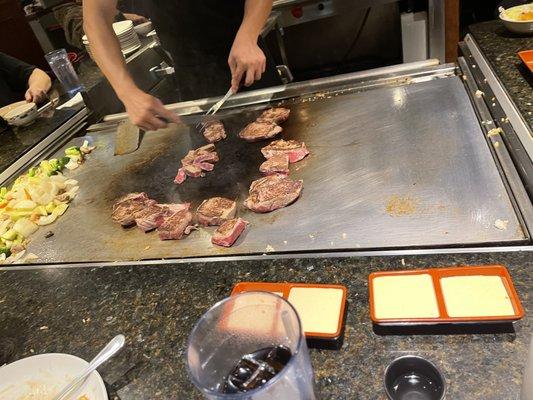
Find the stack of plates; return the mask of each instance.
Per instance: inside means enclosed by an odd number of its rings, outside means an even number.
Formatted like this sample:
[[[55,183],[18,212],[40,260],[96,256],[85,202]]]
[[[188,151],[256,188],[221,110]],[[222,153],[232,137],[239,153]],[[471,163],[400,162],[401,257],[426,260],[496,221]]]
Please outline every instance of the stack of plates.
[[[125,57],[141,47],[141,43],[138,36],[133,27],[133,22],[129,20],[113,23],[113,29],[119,41],[122,52]],[[82,36],[82,41],[89,55],[93,58],[90,47],[87,35]]]

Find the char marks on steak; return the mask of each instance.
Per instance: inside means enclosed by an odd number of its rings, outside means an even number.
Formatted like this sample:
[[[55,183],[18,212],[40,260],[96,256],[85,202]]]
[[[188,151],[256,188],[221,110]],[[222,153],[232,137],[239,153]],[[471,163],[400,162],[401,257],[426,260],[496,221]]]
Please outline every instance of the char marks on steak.
[[[113,205],[112,216],[113,221],[122,225],[123,226],[128,226],[134,224],[137,213],[141,212],[146,207],[156,204],[156,201],[149,199],[145,192],[139,193],[131,193],[124,196]]]
[[[204,176],[203,171],[212,171],[214,168],[214,164],[220,160],[215,150],[215,146],[212,144],[208,144],[197,149],[189,151],[185,157],[181,161],[183,167],[179,169],[174,181],[176,184],[180,184],[184,182],[187,176],[190,177],[195,178]]]
[[[236,212],[236,202],[227,198],[219,197],[213,197],[202,202],[202,203],[197,210],[197,217],[200,224],[205,226],[212,225],[221,225],[226,221],[233,218]]]
[[[290,109],[282,107],[274,107],[276,108],[271,108],[264,111],[262,113],[256,120],[258,122],[269,122],[277,124],[280,124],[286,121],[289,117],[290,113]]]
[[[287,140],[280,139],[272,142],[268,145],[262,148],[261,151],[265,158],[269,159],[274,156],[282,154],[287,154],[289,158],[289,163],[294,163],[301,160],[309,154],[304,142],[300,142],[293,140]]]
[[[226,138],[226,134],[224,126],[222,122],[218,121],[213,121],[207,125],[203,131],[203,134],[205,138],[209,143],[213,143],[217,142]]]
[[[245,229],[248,222],[240,218],[235,218],[227,221],[217,228],[212,237],[212,243],[219,246],[229,247],[232,246]]]
[[[259,141],[271,138],[277,135],[282,132],[282,128],[275,123],[267,122],[252,122],[245,127],[239,134],[239,137],[247,141],[252,142]]]
[[[295,181],[284,175],[278,174],[270,175],[255,181],[250,185],[249,196],[244,203],[245,207],[255,212],[263,213],[268,212],[287,206],[296,200],[299,196],[303,187],[303,181],[299,180]]]
[[[278,174],[282,174],[286,175],[289,174],[289,156],[284,153],[275,155],[268,159],[260,165],[259,169],[263,174],[267,175]]]
[[[184,210],[189,210],[190,206],[190,203],[185,203],[181,204],[157,204],[146,207],[143,210],[136,214],[135,222],[139,228],[145,232],[158,228],[164,221],[168,217],[177,212]]]
[[[158,235],[161,240],[172,240],[181,239],[184,235],[188,235],[193,228],[194,228],[191,224],[193,217],[192,213],[187,210],[183,210],[176,212],[172,213],[169,217],[165,218],[163,222],[157,229]]]

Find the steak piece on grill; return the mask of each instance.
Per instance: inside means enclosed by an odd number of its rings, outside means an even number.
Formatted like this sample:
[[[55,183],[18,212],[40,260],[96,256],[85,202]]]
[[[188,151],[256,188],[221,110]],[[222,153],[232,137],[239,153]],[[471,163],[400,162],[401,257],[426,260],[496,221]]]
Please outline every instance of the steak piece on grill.
[[[229,219],[231,219],[235,216],[236,210],[236,202],[227,198],[219,197],[214,197],[204,201],[197,209],[197,214],[198,222],[204,226],[213,225],[220,225]]]
[[[222,122],[218,121],[215,121],[208,124],[203,131],[203,134],[205,138],[209,143],[213,143],[217,142],[226,138],[226,134],[224,126]]]
[[[184,235],[188,235],[194,227],[190,225],[192,221],[193,217],[192,213],[187,210],[183,210],[176,212],[172,213],[169,217],[165,218],[163,222],[157,229],[160,240],[170,240],[181,239]]]
[[[270,175],[255,181],[250,185],[249,196],[244,202],[244,206],[255,212],[261,213],[268,212],[287,206],[296,200],[299,196],[303,187],[303,180],[295,181],[284,175],[278,174]]]
[[[136,214],[135,222],[139,228],[145,232],[158,228],[164,221],[168,217],[177,212],[184,210],[189,210],[190,206],[190,203],[185,203],[181,204],[157,204],[146,207],[141,211]]]
[[[289,174],[289,156],[286,154],[277,154],[268,159],[260,165],[259,169],[263,174],[267,175],[278,174],[282,174],[286,175]]]
[[[259,141],[271,138],[277,135],[282,132],[282,128],[275,123],[267,122],[252,122],[245,127],[239,134],[239,137],[247,141],[252,142]]]
[[[219,161],[219,157],[215,150],[215,146],[212,144],[208,144],[197,149],[189,151],[187,155],[181,160],[182,168],[179,169],[173,183],[179,184],[183,183],[187,176],[195,178],[204,176],[203,171],[211,171],[215,168],[213,164]]]
[[[113,205],[112,216],[113,221],[122,225],[123,226],[128,226],[134,224],[137,213],[141,212],[146,207],[156,204],[156,201],[149,199],[145,192],[139,193],[131,193],[124,196]]]
[[[284,122],[289,118],[290,110],[286,108],[280,107],[274,107],[276,108],[271,108],[264,111],[262,113],[256,120],[258,122],[270,122],[280,124]]]
[[[287,154],[289,157],[289,162],[294,163],[301,160],[309,154],[304,142],[300,142],[293,140],[286,140],[280,139],[272,142],[268,145],[262,148],[261,151],[265,158],[269,159],[274,156],[282,154]]]
[[[235,218],[227,221],[217,228],[212,237],[212,243],[219,246],[229,247],[233,245],[237,239],[245,229],[248,222],[240,218]]]

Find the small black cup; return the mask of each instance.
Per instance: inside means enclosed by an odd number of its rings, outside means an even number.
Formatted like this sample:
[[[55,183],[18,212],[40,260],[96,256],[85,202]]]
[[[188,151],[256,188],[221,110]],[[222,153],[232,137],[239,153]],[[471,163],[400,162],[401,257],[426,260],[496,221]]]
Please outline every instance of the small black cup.
[[[407,355],[398,358],[390,363],[385,372],[384,382],[387,395],[391,400],[444,400],[446,389],[444,377],[434,364],[420,357],[411,355]]]

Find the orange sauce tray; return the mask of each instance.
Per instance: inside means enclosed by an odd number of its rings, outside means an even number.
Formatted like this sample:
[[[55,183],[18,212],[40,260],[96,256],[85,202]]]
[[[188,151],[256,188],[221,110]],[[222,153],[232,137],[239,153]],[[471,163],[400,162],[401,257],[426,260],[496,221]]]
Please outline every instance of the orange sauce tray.
[[[278,295],[293,305],[300,317],[308,345],[312,347],[337,349],[342,346],[346,307],[347,288],[343,285],[329,284],[283,283],[251,282],[242,282],[235,285],[232,291],[231,296],[245,292],[257,291],[270,292]]]
[[[518,52],[518,55],[522,60],[529,70],[533,73],[533,50],[524,50],[526,51],[522,51]]]
[[[369,290],[370,314],[372,322],[377,325],[392,326],[447,324],[484,324],[509,323],[524,318],[524,312],[508,271],[504,266],[498,265],[453,267],[413,270],[389,271],[370,273],[368,282]]]

